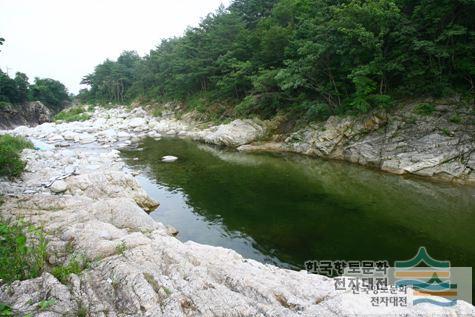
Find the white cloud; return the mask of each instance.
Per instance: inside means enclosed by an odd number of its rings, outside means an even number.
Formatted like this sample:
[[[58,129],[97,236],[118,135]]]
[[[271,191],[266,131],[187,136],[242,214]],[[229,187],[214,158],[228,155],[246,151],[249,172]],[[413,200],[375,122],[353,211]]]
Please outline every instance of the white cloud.
[[[18,70],[26,73],[32,82],[34,77],[48,77],[62,81],[71,92],[77,93],[80,87],[79,83],[83,75],[92,72],[94,67],[107,58],[116,59],[123,50],[135,50],[142,55],[147,53],[159,43],[161,39],[181,35],[188,25],[197,25],[202,17],[216,10],[220,4],[228,5],[230,0],[136,0],[132,1],[116,0],[89,0],[75,1],[53,0],[0,0],[0,36],[6,40],[0,51],[0,68],[4,71],[8,71],[11,76]]]

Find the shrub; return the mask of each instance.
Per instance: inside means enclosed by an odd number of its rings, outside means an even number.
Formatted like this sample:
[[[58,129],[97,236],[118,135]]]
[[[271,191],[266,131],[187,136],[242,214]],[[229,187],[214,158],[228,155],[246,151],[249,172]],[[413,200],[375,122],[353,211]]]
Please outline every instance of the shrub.
[[[72,107],[74,108],[69,108],[62,111],[54,116],[54,121],[72,122],[77,121],[85,121],[90,119],[91,115],[88,113],[86,111],[83,107]]]
[[[54,299],[49,299],[47,300],[43,300],[38,303],[38,308],[39,306],[40,311],[44,311],[51,307],[52,306],[56,303],[56,300]]]
[[[186,100],[186,104],[188,108],[188,109],[197,111],[203,113],[207,111],[207,108],[210,103],[209,100],[209,96],[205,93],[199,93],[193,95]]]
[[[76,258],[71,259],[66,265],[58,266],[54,267],[51,272],[60,282],[65,283],[66,283],[68,278],[70,274],[78,274],[83,271],[84,267],[88,265],[85,259],[76,257]]]
[[[46,248],[47,244],[44,235],[41,230],[33,226],[21,222],[14,224],[7,224],[0,221],[0,235],[2,238],[0,241],[0,278],[6,282],[11,282],[17,280],[24,280],[37,277],[44,271],[46,260]]]
[[[0,136],[0,176],[16,177],[20,175],[24,171],[25,163],[21,159],[20,155],[22,150],[26,148],[33,148],[33,144],[29,141],[21,137],[17,137],[9,135]]]
[[[451,116],[449,120],[451,122],[456,124],[460,124],[462,121],[461,117],[457,114],[455,114]]]
[[[119,255],[123,255],[127,249],[127,246],[125,242],[123,241],[118,245],[116,247],[116,251]]]
[[[418,105],[414,108],[414,112],[420,115],[431,115],[436,110],[434,105],[432,104],[427,103],[423,103]]]
[[[13,312],[10,306],[0,303],[0,315],[1,317],[6,316],[13,316]]]
[[[155,117],[161,117],[163,114],[163,112],[161,108],[159,107],[155,107],[152,112],[152,115]]]

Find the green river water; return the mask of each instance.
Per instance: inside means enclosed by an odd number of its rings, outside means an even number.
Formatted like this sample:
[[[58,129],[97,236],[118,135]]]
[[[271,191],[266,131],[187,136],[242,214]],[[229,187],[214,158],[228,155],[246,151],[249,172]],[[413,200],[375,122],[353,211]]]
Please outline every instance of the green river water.
[[[151,196],[162,204],[152,215],[155,219],[175,227],[180,231],[178,238],[184,241],[191,240],[201,243],[230,248],[247,257],[284,267],[303,268],[306,260],[388,260],[391,264],[395,260],[412,258],[420,246],[426,246],[432,257],[452,261],[452,266],[475,266],[475,188],[457,186],[388,174],[341,162],[328,161],[288,154],[246,154],[179,139],[146,140],[136,149],[123,150],[122,154],[131,168],[142,171],[137,178]],[[179,157],[176,163],[161,163],[161,156],[172,155]]]

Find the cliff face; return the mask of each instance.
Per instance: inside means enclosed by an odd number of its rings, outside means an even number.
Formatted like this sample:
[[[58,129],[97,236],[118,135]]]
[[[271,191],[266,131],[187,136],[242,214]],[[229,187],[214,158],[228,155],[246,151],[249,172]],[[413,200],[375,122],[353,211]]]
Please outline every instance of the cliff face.
[[[24,104],[20,105],[8,105],[0,108],[0,129],[9,129],[14,127],[23,125],[30,126],[35,126],[50,121],[52,114],[50,110],[42,103],[38,101],[33,102],[28,102]]]

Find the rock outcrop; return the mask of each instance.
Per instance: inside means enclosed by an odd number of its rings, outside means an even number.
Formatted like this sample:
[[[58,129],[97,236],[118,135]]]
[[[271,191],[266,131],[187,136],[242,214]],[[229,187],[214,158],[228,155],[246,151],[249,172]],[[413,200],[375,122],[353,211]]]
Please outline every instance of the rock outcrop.
[[[48,151],[25,150],[23,156],[27,163],[27,171],[17,183],[4,181],[1,191],[10,196],[0,208],[0,216],[6,220],[24,219],[44,230],[48,243],[47,253],[49,266],[65,265],[73,261],[88,263],[79,274],[70,274],[66,280],[60,281],[47,272],[34,279],[0,286],[0,302],[7,304],[19,315],[52,316],[295,316],[340,316],[372,313],[384,316],[459,316],[475,314],[475,307],[461,300],[455,307],[440,307],[428,304],[404,307],[376,308],[372,307],[370,294],[353,295],[351,291],[337,291],[333,280],[323,276],[283,269],[245,259],[232,250],[189,242],[183,243],[173,237],[167,227],[151,218],[144,210],[158,205],[145,194],[133,177],[129,175],[116,151],[97,146],[79,145],[73,149],[58,148]],[[51,186],[61,181],[61,188],[51,193]],[[47,300],[51,303],[48,307],[41,307],[40,302]],[[28,129],[34,135],[36,130]]]
[[[190,135],[193,139],[202,141],[213,144],[236,147],[250,143],[262,137],[265,133],[265,129],[263,125],[251,120],[243,120],[237,119],[228,124],[224,124],[206,129],[198,132],[192,133]]]
[[[19,126],[26,125],[31,126],[35,126],[50,121],[52,114],[50,110],[42,102],[37,101],[35,102],[29,102],[19,105],[7,105],[0,107],[0,129],[10,129]]]
[[[418,115],[414,110],[414,105],[410,105],[394,113],[380,112],[358,117],[332,117],[324,122],[313,124],[292,134],[282,142],[277,142],[250,144],[239,147],[240,151],[285,151],[325,158],[343,160],[380,169],[387,172],[399,174],[409,174],[427,177],[440,180],[468,184],[475,184],[475,115],[473,109],[458,109],[459,116],[455,118],[442,106],[431,115]]]

